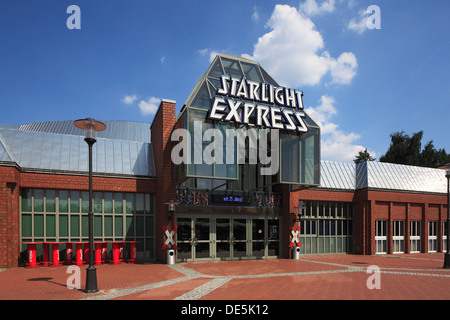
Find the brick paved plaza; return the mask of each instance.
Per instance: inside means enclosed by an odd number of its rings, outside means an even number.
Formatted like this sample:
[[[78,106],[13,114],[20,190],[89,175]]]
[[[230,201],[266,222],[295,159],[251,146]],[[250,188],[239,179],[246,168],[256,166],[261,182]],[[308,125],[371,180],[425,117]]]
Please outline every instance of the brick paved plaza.
[[[67,280],[71,274],[67,273],[67,266],[57,267],[42,267],[34,269],[18,268],[5,269],[0,272],[0,300],[72,300],[85,299],[108,300],[114,299],[127,300],[316,300],[326,299],[337,300],[450,300],[450,270],[442,268],[444,255],[440,252],[435,254],[413,254],[374,256],[350,255],[334,255],[302,256],[301,260],[274,259],[266,260],[199,262],[182,263],[173,265],[155,264],[137,264],[103,265],[97,267],[99,293],[89,295],[83,292],[85,277],[85,266],[81,266],[81,290],[67,288]],[[367,273],[367,268],[373,265],[380,267],[379,279],[380,289],[367,289],[367,279],[376,273]]]

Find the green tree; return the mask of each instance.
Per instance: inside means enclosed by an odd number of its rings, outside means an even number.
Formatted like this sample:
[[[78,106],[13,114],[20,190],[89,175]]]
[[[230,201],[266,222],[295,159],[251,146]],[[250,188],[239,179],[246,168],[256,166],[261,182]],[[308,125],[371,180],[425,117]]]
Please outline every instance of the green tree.
[[[353,163],[360,163],[368,161],[374,161],[375,159],[370,154],[366,148],[364,151],[359,151],[359,153],[353,161],[355,162]]]
[[[450,162],[450,155],[445,152],[445,149],[436,150],[433,144],[433,141],[429,141],[421,151],[421,142],[423,135],[423,131],[420,131],[410,136],[401,131],[402,132],[395,132],[390,135],[391,139],[391,143],[387,151],[379,160],[381,162],[386,162],[409,165],[429,167],[434,167],[434,168],[442,166]]]
[[[413,165],[419,165],[419,158],[421,147],[421,140],[423,135],[423,131],[415,132],[411,138],[408,134],[407,136],[402,130],[401,132],[396,132],[390,135],[391,137],[391,142],[390,146],[387,151],[384,155],[379,158],[380,162],[387,162],[400,164]]]

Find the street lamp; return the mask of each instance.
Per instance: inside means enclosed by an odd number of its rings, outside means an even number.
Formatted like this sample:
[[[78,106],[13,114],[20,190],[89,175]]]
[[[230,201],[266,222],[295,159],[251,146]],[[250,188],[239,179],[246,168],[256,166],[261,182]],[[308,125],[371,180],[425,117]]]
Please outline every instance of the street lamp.
[[[294,225],[296,223],[294,222],[299,222],[299,219],[302,215],[304,209],[306,209],[306,207],[304,201],[300,200],[298,206],[293,208],[297,210],[297,214],[296,216],[293,220]]]
[[[172,221],[173,216],[175,212],[175,206],[179,204],[180,202],[172,200],[170,200],[170,201],[163,204],[168,205],[169,212],[168,217],[169,222],[171,219]]]
[[[450,269],[450,163],[447,163],[445,167],[446,172],[447,184],[447,248],[444,260],[444,268]]]
[[[93,199],[92,188],[92,147],[96,140],[96,132],[105,130],[106,125],[101,122],[95,120],[90,118],[87,118],[74,121],[74,125],[79,128],[85,131],[85,140],[88,145],[89,149],[89,211],[88,215],[89,219],[89,266],[86,273],[86,282],[85,293],[94,293],[99,291],[97,284],[96,268],[94,266],[94,251],[93,228],[93,214],[92,203]]]

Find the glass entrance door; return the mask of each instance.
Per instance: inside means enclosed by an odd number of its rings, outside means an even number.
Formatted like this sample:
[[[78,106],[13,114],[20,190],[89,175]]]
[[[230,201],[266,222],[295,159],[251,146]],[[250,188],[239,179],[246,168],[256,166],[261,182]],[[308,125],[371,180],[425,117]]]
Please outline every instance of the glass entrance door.
[[[247,234],[246,219],[226,218],[217,218],[215,224],[216,229],[215,252],[215,257],[217,258],[226,260],[231,259],[240,259],[247,256]]]
[[[280,255],[280,235],[279,228],[280,224],[278,219],[256,219],[251,219],[251,237],[252,235],[251,243],[252,257],[261,258],[276,257]]]
[[[210,258],[210,218],[194,218],[194,230],[193,239],[194,243],[192,244],[194,248],[194,255],[196,260],[201,259]]]
[[[177,243],[178,249],[177,256],[178,260],[184,261],[188,261],[203,259],[210,259],[210,218],[197,218],[193,217],[187,218],[182,217],[177,219],[178,230],[177,231]]]
[[[177,257],[177,261],[192,261],[209,259],[230,260],[262,258],[277,257],[281,255],[280,248],[280,220],[273,218],[245,217],[247,218],[225,217],[212,218],[201,216],[191,216],[189,217],[181,216],[177,218],[177,244],[178,248]]]

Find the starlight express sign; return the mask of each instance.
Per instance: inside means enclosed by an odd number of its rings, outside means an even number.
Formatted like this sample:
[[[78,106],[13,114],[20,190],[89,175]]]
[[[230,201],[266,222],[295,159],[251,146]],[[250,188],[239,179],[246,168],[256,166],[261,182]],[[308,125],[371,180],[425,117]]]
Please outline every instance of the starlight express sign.
[[[217,121],[232,122],[244,124],[251,124],[261,127],[301,132],[307,132],[308,129],[304,121],[305,115],[303,111],[302,91],[281,87],[276,87],[272,85],[249,80],[236,78],[225,75],[221,75],[221,87],[217,90],[213,105],[208,114],[208,119]]]

